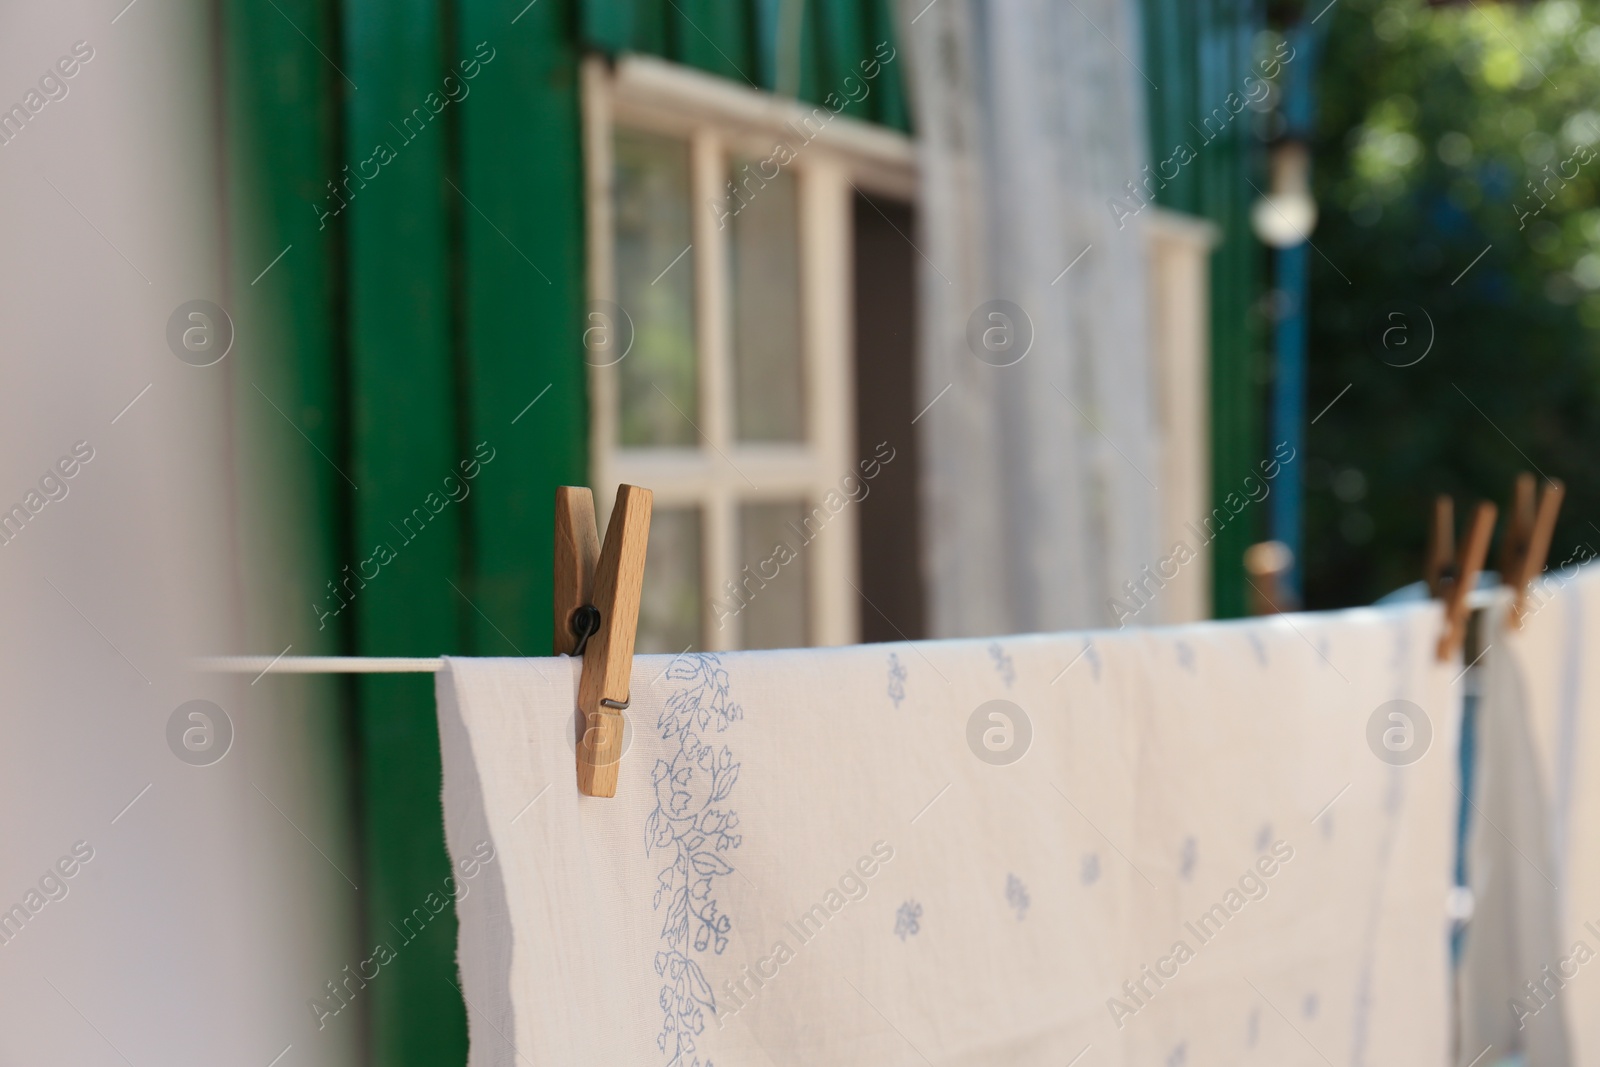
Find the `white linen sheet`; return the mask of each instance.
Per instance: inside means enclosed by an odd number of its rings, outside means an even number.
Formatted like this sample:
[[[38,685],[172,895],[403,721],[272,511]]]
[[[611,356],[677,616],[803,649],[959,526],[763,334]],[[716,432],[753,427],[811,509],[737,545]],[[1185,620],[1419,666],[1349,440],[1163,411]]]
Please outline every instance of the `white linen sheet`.
[[[990,1065],[1406,1064],[1443,1067],[1449,1057],[1446,899],[1454,856],[1458,664],[1435,663],[1439,607],[1426,604],[1152,630],[635,659],[627,746],[615,799],[579,797],[573,768],[578,660],[450,660],[438,677],[447,839],[455,861],[493,854],[459,908],[461,987],[469,1008],[472,1065]],[[1372,739],[1375,718],[1408,763]]]
[[[1461,984],[1463,1025],[1459,1065],[1492,1044],[1488,1065],[1520,1053],[1529,1067],[1600,1067],[1600,956],[1600,675],[1600,567],[1550,570],[1534,583],[1521,629],[1507,627],[1508,592],[1485,612],[1486,641],[1477,724],[1474,796],[1467,850],[1468,877],[1476,907],[1464,937]]]

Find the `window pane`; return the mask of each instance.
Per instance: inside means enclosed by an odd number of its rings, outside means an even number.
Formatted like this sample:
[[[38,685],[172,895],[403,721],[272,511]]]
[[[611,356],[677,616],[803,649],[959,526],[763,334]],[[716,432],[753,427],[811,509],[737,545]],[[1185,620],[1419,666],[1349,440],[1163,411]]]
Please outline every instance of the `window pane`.
[[[798,647],[807,645],[807,586],[805,550],[802,522],[805,514],[804,504],[798,501],[742,505],[740,509],[740,561],[742,568],[738,580],[745,607],[740,611],[743,649]]]
[[[694,253],[683,254],[691,243],[689,146],[683,141],[618,128],[615,141],[615,265],[618,302],[634,323],[633,347],[617,366],[619,381],[619,443],[625,446],[694,445],[697,435],[690,420],[698,422],[693,303]]]
[[[768,181],[756,161],[733,160],[732,178],[737,194],[729,199],[738,210],[731,217],[730,264],[733,316],[733,351],[736,436],[743,441],[799,441],[803,439],[802,375],[797,195],[794,176],[784,170]]]
[[[697,507],[656,509],[652,515],[635,650],[642,653],[680,653],[701,643],[701,513]]]

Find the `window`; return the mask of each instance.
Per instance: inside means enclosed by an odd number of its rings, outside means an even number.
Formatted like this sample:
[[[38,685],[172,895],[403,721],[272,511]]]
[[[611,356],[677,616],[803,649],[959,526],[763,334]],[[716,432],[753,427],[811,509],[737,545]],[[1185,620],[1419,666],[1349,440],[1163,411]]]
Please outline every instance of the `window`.
[[[655,505],[638,640],[639,651],[672,652],[850,643],[860,636],[857,578],[859,506],[849,498],[874,444],[858,447],[854,382],[853,239],[857,198],[865,192],[908,199],[915,183],[911,143],[902,135],[645,57],[625,57],[612,67],[591,59],[584,73],[590,293],[585,342],[591,385],[591,450],[594,485],[633,483],[654,489]]]

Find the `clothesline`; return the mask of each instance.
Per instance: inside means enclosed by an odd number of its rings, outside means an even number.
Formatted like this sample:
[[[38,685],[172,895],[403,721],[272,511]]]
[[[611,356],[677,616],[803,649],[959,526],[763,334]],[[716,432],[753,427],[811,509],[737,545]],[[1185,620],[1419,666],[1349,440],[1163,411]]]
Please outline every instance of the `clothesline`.
[[[443,666],[443,657],[281,656],[276,657],[266,656],[228,656],[200,657],[194,662],[198,670],[212,673],[291,674],[437,673]],[[1481,587],[1469,595],[1469,606],[1475,610],[1487,607],[1501,591],[1496,587]]]
[[[218,656],[198,658],[195,663],[198,670],[216,673],[265,673],[306,674],[344,673],[437,673],[443,665],[443,658],[332,656]]]

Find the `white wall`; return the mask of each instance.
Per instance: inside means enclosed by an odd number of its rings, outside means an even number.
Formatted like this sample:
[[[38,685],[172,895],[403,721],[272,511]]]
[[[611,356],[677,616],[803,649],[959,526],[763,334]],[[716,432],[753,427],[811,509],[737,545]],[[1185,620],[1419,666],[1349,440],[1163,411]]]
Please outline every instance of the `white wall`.
[[[0,41],[0,109],[18,102],[75,42],[86,40],[94,56],[0,153],[0,510],[22,501],[49,466],[83,440],[95,455],[0,553],[0,841],[0,910],[22,902],[50,867],[82,840],[94,857],[0,949],[0,1064],[269,1064],[290,1045],[280,1067],[356,1062],[358,1019],[340,1018],[319,1034],[304,1001],[358,955],[354,932],[360,874],[348,826],[337,725],[308,688],[197,676],[185,669],[192,654],[244,650],[247,560],[239,558],[234,502],[252,491],[234,482],[230,376],[239,353],[203,370],[177,360],[164,338],[172,309],[193,298],[221,300],[214,51],[205,6],[190,0],[138,0],[119,15],[123,0],[9,4]],[[177,705],[200,696],[218,702],[237,729],[231,751],[213,766],[188,766],[168,748],[166,724]]]

